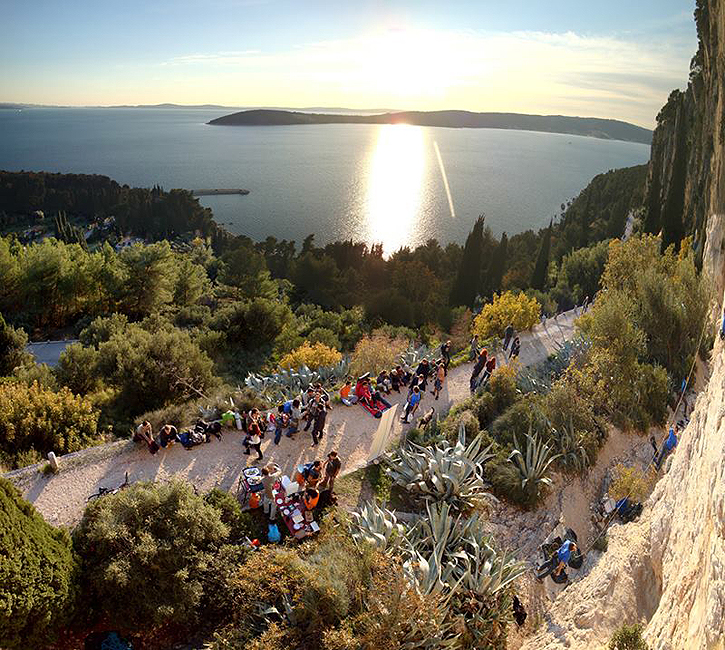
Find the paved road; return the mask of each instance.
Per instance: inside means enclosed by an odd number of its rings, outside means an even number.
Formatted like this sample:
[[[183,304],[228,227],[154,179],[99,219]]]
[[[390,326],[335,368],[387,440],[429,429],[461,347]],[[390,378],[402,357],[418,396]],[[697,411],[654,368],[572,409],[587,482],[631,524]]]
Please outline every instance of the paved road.
[[[242,433],[230,429],[223,438],[187,451],[178,444],[153,456],[127,440],[84,450],[61,458],[61,471],[56,475],[46,477],[34,466],[5,475],[21,489],[26,499],[33,503],[49,522],[59,525],[72,525],[79,520],[88,496],[97,491],[99,486],[114,487],[122,484],[126,471],[130,481],[184,479],[205,491],[215,486],[234,491],[241,471],[252,457],[243,455]],[[379,423],[360,406],[346,407],[338,404],[328,416],[326,433],[318,447],[312,447],[310,435],[300,432],[295,441],[284,437],[279,446],[274,446],[272,440],[266,439],[262,446],[265,461],[275,460],[286,473],[297,464],[324,457],[332,449],[338,450],[343,463],[343,473],[348,473],[364,466],[368,462],[373,435]],[[520,335],[522,345],[519,361],[526,366],[539,363],[556,350],[557,344],[572,337],[574,320],[578,313],[573,310],[536,326],[531,331]],[[419,413],[435,405],[438,412],[445,413],[452,404],[469,396],[470,363],[451,370],[440,399],[435,402],[429,392],[424,399]],[[396,416],[391,437],[398,440],[404,426]],[[403,406],[404,396],[400,395],[390,400]]]

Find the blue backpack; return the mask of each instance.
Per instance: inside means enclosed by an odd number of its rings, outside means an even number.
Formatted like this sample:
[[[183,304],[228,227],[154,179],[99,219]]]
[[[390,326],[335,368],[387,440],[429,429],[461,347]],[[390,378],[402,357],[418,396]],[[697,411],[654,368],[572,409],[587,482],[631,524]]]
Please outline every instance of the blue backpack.
[[[270,523],[268,526],[268,541],[271,543],[278,543],[281,539],[281,535],[279,529],[275,523]]]

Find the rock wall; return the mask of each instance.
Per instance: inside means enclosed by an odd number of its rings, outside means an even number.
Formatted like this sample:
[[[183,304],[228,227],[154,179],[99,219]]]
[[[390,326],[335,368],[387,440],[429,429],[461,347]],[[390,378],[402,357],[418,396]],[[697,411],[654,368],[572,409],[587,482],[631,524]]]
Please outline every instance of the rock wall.
[[[720,0],[697,0],[695,12],[700,47],[692,60],[689,83],[685,91],[674,90],[657,117],[657,126],[654,132],[647,181],[645,229],[649,232],[662,232],[666,244],[679,240],[683,234],[692,234],[699,251],[706,259],[710,251],[719,250],[723,247],[722,236],[710,241],[708,230],[708,219],[710,215],[723,212],[725,182],[723,164],[723,96],[725,81],[725,63],[723,55],[725,4]],[[722,276],[721,264],[717,275]]]
[[[556,597],[537,632],[522,645],[529,650],[604,648],[613,631],[623,623],[644,622],[645,638],[651,650],[725,650],[725,344],[717,340],[712,356],[709,383],[699,395],[691,420],[638,522],[610,529],[608,551],[593,562],[592,570]],[[687,91],[674,91],[658,116],[648,173],[646,230],[662,233],[666,244],[683,234],[693,234],[698,252],[702,256],[703,272],[710,276],[721,304],[725,282],[725,14],[725,0],[698,0],[695,16],[701,46],[693,60]]]

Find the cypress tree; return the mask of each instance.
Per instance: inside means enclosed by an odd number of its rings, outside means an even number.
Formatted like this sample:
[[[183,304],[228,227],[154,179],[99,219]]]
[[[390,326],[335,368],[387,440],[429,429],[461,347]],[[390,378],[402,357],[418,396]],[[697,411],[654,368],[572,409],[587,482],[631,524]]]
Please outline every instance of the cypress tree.
[[[460,265],[450,295],[450,306],[457,306],[461,305],[472,306],[479,289],[481,272],[483,239],[484,216],[482,214],[476,221],[466,240]]]
[[[506,271],[507,261],[507,253],[508,241],[507,234],[504,232],[498,245],[493,253],[487,276],[487,298],[492,298],[493,294],[500,292],[503,278]]]
[[[553,223],[553,219],[547,228],[544,232],[538,254],[531,281],[531,287],[538,290],[543,290],[546,284],[549,261],[551,241],[551,232]]]

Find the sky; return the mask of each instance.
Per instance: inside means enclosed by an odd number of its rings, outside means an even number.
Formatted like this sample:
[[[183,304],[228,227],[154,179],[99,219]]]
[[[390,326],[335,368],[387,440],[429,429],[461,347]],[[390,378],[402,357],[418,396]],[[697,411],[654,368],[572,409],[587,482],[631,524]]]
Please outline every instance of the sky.
[[[616,118],[651,128],[671,89],[685,87],[697,40],[693,18],[694,0],[502,0],[294,1],[256,0],[113,0],[0,0],[0,101],[78,106],[164,103],[246,106],[384,108],[404,110],[458,109]]]

